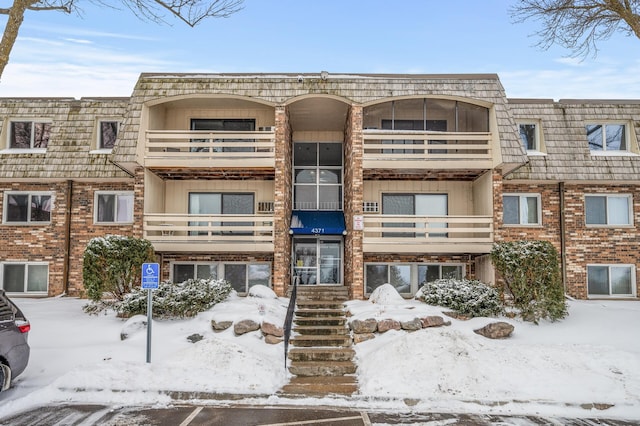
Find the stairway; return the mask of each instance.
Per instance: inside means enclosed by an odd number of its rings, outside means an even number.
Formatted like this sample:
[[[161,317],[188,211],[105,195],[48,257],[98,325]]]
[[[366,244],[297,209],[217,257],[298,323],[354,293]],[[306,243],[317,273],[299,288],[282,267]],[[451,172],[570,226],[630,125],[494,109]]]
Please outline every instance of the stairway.
[[[282,393],[289,394],[320,396],[331,394],[339,394],[350,395],[357,391],[356,379],[354,375],[357,367],[353,361],[356,352],[351,348],[352,343],[343,304],[348,298],[348,291],[347,287],[331,286],[299,286],[293,326],[293,336],[290,341],[291,347],[288,356],[290,360],[289,370],[295,377],[282,389]]]

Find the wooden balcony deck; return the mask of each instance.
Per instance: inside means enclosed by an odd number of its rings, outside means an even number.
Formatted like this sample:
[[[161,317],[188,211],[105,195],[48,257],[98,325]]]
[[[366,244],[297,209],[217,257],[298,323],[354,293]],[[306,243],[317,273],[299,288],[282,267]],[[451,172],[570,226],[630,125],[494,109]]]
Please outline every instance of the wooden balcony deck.
[[[393,253],[488,253],[492,249],[494,236],[492,216],[430,216],[365,214],[364,219],[364,225],[363,246],[364,252]]]

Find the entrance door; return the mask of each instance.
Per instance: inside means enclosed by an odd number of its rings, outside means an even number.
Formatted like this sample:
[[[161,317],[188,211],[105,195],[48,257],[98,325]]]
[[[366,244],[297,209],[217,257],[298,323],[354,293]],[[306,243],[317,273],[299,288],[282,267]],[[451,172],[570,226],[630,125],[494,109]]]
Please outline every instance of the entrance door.
[[[302,285],[338,285],[342,284],[342,238],[314,237],[302,237],[293,239],[293,271],[295,276],[299,279],[298,283]]]

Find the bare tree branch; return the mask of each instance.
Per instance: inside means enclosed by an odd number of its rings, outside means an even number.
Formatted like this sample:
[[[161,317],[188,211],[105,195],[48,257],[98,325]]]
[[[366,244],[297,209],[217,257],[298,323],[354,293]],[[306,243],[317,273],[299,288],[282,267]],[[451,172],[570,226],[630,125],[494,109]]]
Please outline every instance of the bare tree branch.
[[[166,23],[165,13],[193,27],[208,17],[225,18],[241,10],[244,0],[120,0],[120,3],[140,19],[158,23]],[[8,8],[0,8],[0,15],[8,15],[6,24],[0,44],[0,78],[9,60],[9,56],[13,48],[23,21],[26,10],[35,11],[57,11],[69,14],[80,10],[78,4],[83,0],[14,0],[12,6]],[[86,0],[104,7],[114,7],[111,1],[105,0]]]
[[[530,19],[541,22],[543,28],[535,33],[541,40],[536,44],[543,49],[547,49],[553,45],[558,44],[570,50],[573,57],[584,57],[591,53],[595,56],[598,50],[597,41],[609,39],[615,32],[621,32],[627,35],[634,35],[640,39],[640,0],[520,0],[510,11],[512,17],[518,24]]]

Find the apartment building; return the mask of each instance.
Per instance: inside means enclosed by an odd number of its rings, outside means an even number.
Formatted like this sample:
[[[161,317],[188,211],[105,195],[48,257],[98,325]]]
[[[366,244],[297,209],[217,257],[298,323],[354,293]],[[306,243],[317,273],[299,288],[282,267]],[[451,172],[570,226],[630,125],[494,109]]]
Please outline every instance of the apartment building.
[[[403,296],[413,296],[423,282],[446,277],[475,278],[494,283],[494,274],[488,254],[495,242],[530,238],[549,240],[559,249],[567,294],[576,297],[637,297],[637,257],[640,167],[640,101],[566,101],[507,99],[497,75],[340,75],[323,72],[315,74],[141,74],[130,99],[0,99],[0,179],[2,222],[0,233],[7,244],[0,251],[0,282],[7,291],[24,295],[82,294],[82,253],[90,237],[112,234],[142,236],[154,244],[163,279],[176,282],[195,277],[226,278],[240,294],[254,285],[264,283],[283,296],[294,281],[301,285],[346,286],[352,298],[364,298],[383,283],[391,283]]]

